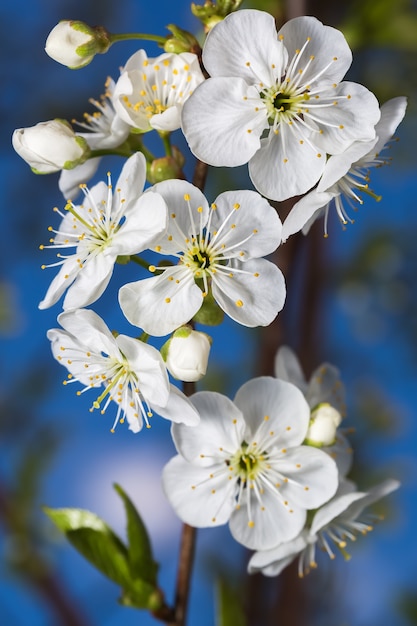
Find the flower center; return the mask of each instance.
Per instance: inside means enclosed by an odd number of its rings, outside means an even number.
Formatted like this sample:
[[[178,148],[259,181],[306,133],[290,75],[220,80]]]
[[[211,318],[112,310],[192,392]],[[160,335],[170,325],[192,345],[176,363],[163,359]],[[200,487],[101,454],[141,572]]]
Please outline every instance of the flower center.
[[[268,121],[275,129],[281,121],[289,122],[294,116],[302,114],[300,104],[309,101],[309,96],[307,92],[303,93],[297,93],[297,90],[290,89],[288,86],[278,84],[271,87],[267,88],[260,92],[260,97],[264,102],[268,116]]]
[[[268,458],[267,454],[256,449],[253,444],[249,445],[244,441],[241,446],[229,461],[230,467],[235,475],[244,483],[255,480],[267,467],[267,462]]]

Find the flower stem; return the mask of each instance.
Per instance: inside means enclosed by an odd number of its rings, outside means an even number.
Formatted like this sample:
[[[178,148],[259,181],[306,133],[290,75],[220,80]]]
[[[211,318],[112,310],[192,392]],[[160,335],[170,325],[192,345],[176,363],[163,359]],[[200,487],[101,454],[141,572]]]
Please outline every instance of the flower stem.
[[[142,40],[153,41],[157,43],[163,47],[166,41],[166,37],[156,35],[141,33],[125,33],[121,34],[110,34],[110,39],[111,43],[118,41],[137,39]]]
[[[181,538],[179,563],[177,577],[174,614],[175,614],[175,621],[171,626],[184,626],[185,624],[189,593],[190,589],[192,569],[194,558],[196,534],[196,529],[184,523]]]

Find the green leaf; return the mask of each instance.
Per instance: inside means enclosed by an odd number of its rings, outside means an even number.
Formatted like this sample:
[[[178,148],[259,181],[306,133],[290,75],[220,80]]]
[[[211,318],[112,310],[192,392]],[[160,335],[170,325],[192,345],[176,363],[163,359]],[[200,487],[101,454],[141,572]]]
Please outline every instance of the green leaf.
[[[100,571],[113,581],[124,588],[128,587],[131,583],[131,578],[128,554],[126,547],[119,538],[105,522],[95,514],[85,510],[68,508],[60,509],[52,509],[44,507],[44,511],[59,529],[64,533],[71,544],[89,561]]]
[[[247,621],[241,605],[238,592],[224,580],[219,580],[217,586],[217,595],[218,601],[216,626],[247,626]]]
[[[153,559],[152,548],[147,530],[138,512],[129,498],[120,486],[115,483],[114,487],[116,491],[122,499],[125,507],[127,520],[128,554],[128,559],[130,566],[132,578],[141,583],[145,582],[149,583],[154,587],[156,583],[158,565]]]

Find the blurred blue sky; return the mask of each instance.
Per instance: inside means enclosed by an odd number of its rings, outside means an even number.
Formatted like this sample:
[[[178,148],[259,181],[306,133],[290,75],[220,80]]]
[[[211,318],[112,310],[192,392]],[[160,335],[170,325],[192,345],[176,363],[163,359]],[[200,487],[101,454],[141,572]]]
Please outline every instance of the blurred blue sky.
[[[48,224],[55,224],[52,206],[63,204],[55,176],[35,176],[13,151],[9,140],[14,129],[56,117],[80,119],[90,97],[99,97],[107,75],[117,77],[118,69],[137,48],[136,43],[118,43],[82,71],[71,71],[49,59],[42,49],[49,31],[61,18],[82,19],[93,25],[100,23],[113,32],[140,31],[164,35],[164,25],[174,22],[195,31],[198,22],[188,13],[188,2],[154,2],[130,0],[97,3],[92,0],[17,0],[0,6],[1,59],[0,142],[3,193],[1,210],[0,279],[14,307],[11,324],[1,337],[0,398],[14,389],[21,407],[25,405],[25,382],[30,373],[38,372],[48,391],[26,410],[31,419],[54,426],[62,436],[61,446],[47,473],[40,503],[53,507],[72,506],[92,509],[123,534],[122,506],[111,485],[119,482],[136,502],[150,530],[161,569],[161,585],[172,599],[180,525],[163,497],[159,483],[161,467],[173,455],[168,423],[161,419],[152,429],[135,436],[122,426],[111,436],[112,415],[91,414],[88,393],[80,398],[60,384],[66,373],[52,359],[45,331],[56,326],[59,305],[43,312],[37,309],[55,270],[40,271],[43,258],[37,247],[46,240]],[[405,626],[395,607],[402,588],[412,588],[417,572],[417,555],[414,522],[417,512],[416,348],[401,335],[400,321],[411,298],[406,292],[389,311],[381,291],[371,291],[356,281],[347,281],[328,290],[320,340],[322,354],[329,360],[338,354],[350,407],[364,388],[384,390],[384,399],[395,415],[395,427],[388,436],[370,437],[365,446],[368,464],[382,475],[400,478],[404,486],[390,499],[389,519],[351,549],[354,558],[347,564],[340,559],[330,566],[337,568],[341,602],[340,621],[332,626]],[[406,256],[411,249],[398,245],[398,232],[417,232],[415,156],[407,148],[407,137],[415,128],[412,114],[399,131],[401,143],[393,148],[393,166],[375,171],[371,186],[384,197],[378,205],[370,198],[360,210],[355,224],[342,233],[335,220],[331,225],[331,236],[323,244],[327,250],[326,263],[337,268],[348,266],[363,247],[370,233],[392,232],[394,241],[379,266],[381,286],[398,279],[408,264],[417,268],[416,260]],[[55,536],[55,549],[48,553],[74,600],[80,604],[93,623],[102,626],[154,625],[152,618],[115,604],[119,591]],[[213,549],[221,544],[226,567],[239,571],[245,568],[246,556],[230,538],[226,528],[199,532],[196,577],[191,596],[190,625],[213,626],[212,598]],[[47,626],[55,623],[42,601],[4,570],[0,570],[0,622],[9,626]],[[230,380],[230,395],[247,379],[257,335],[227,324],[214,333],[213,357]],[[109,324],[120,328],[124,322],[115,302],[116,288],[102,298],[97,308]],[[2,447],[0,459],[1,480],[13,479],[13,468],[20,449]],[[112,285],[125,278],[125,268],[117,269]],[[5,556],[14,548],[0,533]],[[110,168],[117,175],[120,162],[114,159]],[[150,55],[159,53],[154,45],[145,46]]]

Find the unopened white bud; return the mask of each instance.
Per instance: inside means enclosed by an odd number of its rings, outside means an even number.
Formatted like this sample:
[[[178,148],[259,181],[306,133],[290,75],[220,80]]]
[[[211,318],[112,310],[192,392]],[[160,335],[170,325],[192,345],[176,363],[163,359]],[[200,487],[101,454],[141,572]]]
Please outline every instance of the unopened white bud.
[[[62,20],[51,31],[46,41],[45,48],[46,53],[54,60],[72,69],[78,69],[83,67],[90,63],[96,54],[106,52],[110,45],[109,34],[102,28],[92,28],[82,21],[68,20]]]
[[[206,373],[211,345],[211,338],[205,333],[193,330],[190,326],[183,326],[174,332],[172,337],[165,343],[161,350],[161,353],[165,361],[167,369],[174,378],[187,382],[195,382],[201,379]]]
[[[337,429],[341,422],[342,418],[340,413],[328,403],[320,403],[317,407],[311,414],[310,424],[306,435],[305,444],[318,447],[327,446],[332,446],[335,442]]]
[[[64,120],[56,120],[41,122],[32,127],[16,129],[12,137],[12,143],[15,150],[30,166],[35,173],[42,174],[52,173],[65,169],[72,169],[86,160],[90,152],[88,145],[84,138],[76,135],[69,123]]]

